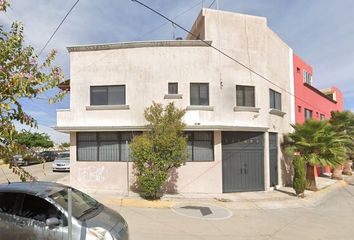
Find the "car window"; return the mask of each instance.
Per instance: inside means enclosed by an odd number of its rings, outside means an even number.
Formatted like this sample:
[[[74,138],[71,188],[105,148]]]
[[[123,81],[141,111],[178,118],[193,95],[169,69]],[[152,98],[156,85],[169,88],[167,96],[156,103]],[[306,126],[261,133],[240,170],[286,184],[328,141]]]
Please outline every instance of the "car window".
[[[57,156],[57,158],[70,158],[70,153],[59,153]]]
[[[45,200],[45,199],[30,195],[24,193],[24,197],[22,207],[20,210],[19,216],[43,222],[45,222],[47,218],[55,217],[59,219],[63,219],[62,214],[54,205]]]
[[[82,192],[75,189],[72,189],[72,215],[76,218],[78,219],[88,212],[92,209],[97,209],[97,207],[101,205],[101,204],[96,201],[96,200]],[[68,192],[66,188],[62,190],[49,196],[49,197],[61,206],[67,211],[68,207]]]
[[[5,213],[12,214],[14,213],[14,209],[16,200],[17,193],[0,193],[0,213]]]

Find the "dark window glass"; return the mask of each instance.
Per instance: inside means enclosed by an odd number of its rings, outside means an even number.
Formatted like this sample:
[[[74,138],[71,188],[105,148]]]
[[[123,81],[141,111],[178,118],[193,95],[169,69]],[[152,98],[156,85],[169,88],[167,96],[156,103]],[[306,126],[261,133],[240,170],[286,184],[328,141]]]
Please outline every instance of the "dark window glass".
[[[301,112],[301,106],[298,106],[298,112]]]
[[[178,94],[178,83],[168,83],[168,94]]]
[[[276,109],[281,111],[281,94],[271,89],[270,90],[270,108]]]
[[[77,160],[80,161],[130,161],[130,149],[129,145],[133,137],[133,132],[89,132],[84,132],[82,133],[77,133]]]
[[[237,85],[236,88],[236,105],[238,106],[255,107],[255,88],[252,86],[245,86]]]
[[[305,120],[311,119],[313,116],[313,111],[305,108],[304,115],[305,113]]]
[[[95,211],[100,211],[101,204],[99,204],[96,200],[82,192],[75,189],[72,189],[72,213],[73,217],[79,219],[89,213]],[[68,193],[67,189],[64,189],[51,195],[49,197],[58,204],[65,210],[67,211],[68,209]]]
[[[188,161],[213,161],[214,159],[213,148],[214,144],[213,139],[213,132],[199,132],[195,131],[197,132],[186,132],[186,134],[188,141],[187,151],[188,153]]]
[[[55,217],[59,219],[63,219],[62,213],[52,204],[45,200],[41,198],[35,196],[24,194],[24,198],[21,210],[19,216],[39,221],[44,222],[49,218]]]
[[[0,193],[0,213],[14,214],[14,207],[16,200],[17,193]]]
[[[209,105],[209,84],[207,83],[191,83],[190,86],[190,104],[193,105]]]
[[[125,92],[125,85],[118,85],[114,86],[91,86],[90,91],[91,91],[90,96],[90,104],[93,105],[125,105],[125,97],[126,99]]]

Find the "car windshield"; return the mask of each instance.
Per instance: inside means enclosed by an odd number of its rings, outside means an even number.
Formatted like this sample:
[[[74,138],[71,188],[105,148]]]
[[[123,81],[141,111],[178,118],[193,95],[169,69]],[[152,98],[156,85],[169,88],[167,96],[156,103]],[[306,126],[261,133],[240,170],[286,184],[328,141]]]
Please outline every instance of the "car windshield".
[[[70,153],[59,153],[57,157],[57,159],[67,159],[65,158],[69,159],[70,157]]]
[[[96,210],[101,204],[96,201],[96,200],[82,192],[75,189],[72,189],[72,213],[73,217],[79,219],[85,215],[87,213]],[[52,199],[61,206],[67,211],[68,209],[68,189],[64,189],[49,196]]]

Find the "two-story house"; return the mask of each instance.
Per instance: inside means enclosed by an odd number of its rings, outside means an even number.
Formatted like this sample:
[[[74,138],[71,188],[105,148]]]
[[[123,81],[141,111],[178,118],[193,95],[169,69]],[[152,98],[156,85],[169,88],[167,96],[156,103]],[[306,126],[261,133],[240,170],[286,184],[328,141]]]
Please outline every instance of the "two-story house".
[[[134,183],[133,166],[129,153],[129,143],[134,135],[145,130],[144,109],[151,105],[153,101],[165,104],[173,100],[178,107],[187,109],[184,120],[187,125],[185,131],[188,138],[188,147],[189,157],[185,165],[179,168],[174,177],[176,191],[183,193],[216,193],[246,191],[267,190],[274,186],[282,184],[284,176],[288,174],[280,147],[283,134],[292,130],[290,124],[294,117],[291,111],[294,96],[293,51],[268,27],[266,18],[208,9],[203,9],[191,29],[194,35],[188,35],[186,40],[133,42],[76,46],[69,47],[71,72],[70,81],[65,87],[70,88],[70,109],[58,110],[56,130],[70,134],[71,171],[70,182],[74,186],[89,190],[113,190],[118,193],[126,193]],[[195,38],[197,36],[231,57],[226,57],[202,41]]]

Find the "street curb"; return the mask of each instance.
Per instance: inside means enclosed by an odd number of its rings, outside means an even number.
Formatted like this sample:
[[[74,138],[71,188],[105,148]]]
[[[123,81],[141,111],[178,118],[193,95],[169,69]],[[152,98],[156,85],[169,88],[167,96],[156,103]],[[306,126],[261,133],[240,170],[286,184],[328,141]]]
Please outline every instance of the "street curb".
[[[299,198],[295,197],[290,199],[278,200],[261,200],[257,201],[244,199],[245,200],[237,201],[224,202],[214,199],[199,199],[157,200],[151,201],[139,198],[127,198],[119,196],[113,197],[109,197],[97,194],[92,194],[96,199],[106,205],[111,206],[145,208],[168,209],[172,208],[175,204],[180,203],[199,204],[197,203],[212,204],[234,210],[245,210],[260,209],[264,210],[281,209],[289,208],[310,207],[316,207],[322,203],[332,195],[335,191],[349,185],[343,179],[331,185],[316,192],[314,192],[310,195],[304,198]]]

